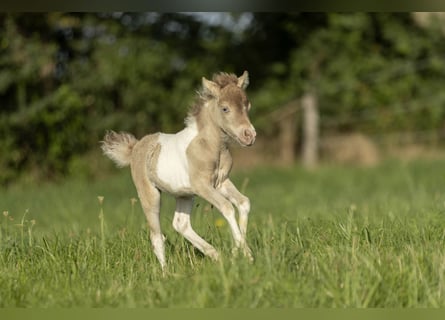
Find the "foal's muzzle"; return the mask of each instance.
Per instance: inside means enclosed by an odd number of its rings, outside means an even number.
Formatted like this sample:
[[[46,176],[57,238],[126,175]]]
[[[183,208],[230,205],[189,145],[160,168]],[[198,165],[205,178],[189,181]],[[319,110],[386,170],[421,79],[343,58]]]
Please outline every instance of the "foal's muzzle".
[[[248,127],[250,128],[243,128],[240,138],[241,145],[242,144],[246,146],[251,146],[254,144],[256,136],[256,132],[253,126]]]

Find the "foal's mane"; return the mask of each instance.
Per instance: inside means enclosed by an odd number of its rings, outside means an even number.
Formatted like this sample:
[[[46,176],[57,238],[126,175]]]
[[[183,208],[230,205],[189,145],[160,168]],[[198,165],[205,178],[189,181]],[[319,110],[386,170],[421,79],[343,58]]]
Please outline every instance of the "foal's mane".
[[[205,92],[204,88],[201,87],[197,92],[197,96],[195,101],[188,111],[187,119],[192,117],[196,117],[200,112],[205,103],[212,98],[209,94]],[[226,72],[220,72],[212,76],[212,81],[219,85],[221,89],[228,85],[233,84],[237,85],[238,81],[238,77],[234,74],[224,73]]]

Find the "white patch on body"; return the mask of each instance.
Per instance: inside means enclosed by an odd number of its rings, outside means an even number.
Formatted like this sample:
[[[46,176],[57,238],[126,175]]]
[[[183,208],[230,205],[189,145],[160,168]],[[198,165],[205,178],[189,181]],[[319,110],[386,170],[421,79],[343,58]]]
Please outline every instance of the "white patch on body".
[[[157,163],[156,175],[162,184],[163,185],[157,186],[162,190],[178,195],[191,193],[191,187],[188,168],[188,163],[186,153],[187,148],[192,140],[195,138],[198,133],[196,123],[192,122],[181,131],[175,134],[166,134],[162,133],[159,135],[158,142],[161,146],[161,148]]]

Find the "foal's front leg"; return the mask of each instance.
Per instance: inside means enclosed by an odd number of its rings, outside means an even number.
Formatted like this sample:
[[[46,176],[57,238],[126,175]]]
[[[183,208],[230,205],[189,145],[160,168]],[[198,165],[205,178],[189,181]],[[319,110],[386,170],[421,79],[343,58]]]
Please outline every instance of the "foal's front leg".
[[[204,185],[204,184],[199,186],[199,187],[196,191],[197,194],[209,202],[217,208],[227,220],[232,232],[232,235],[235,242],[235,251],[240,248],[246,256],[252,259],[251,251],[247,244],[243,235],[236,220],[235,211],[230,201],[222,194],[221,190],[213,188],[212,186]]]
[[[242,238],[242,244],[241,248],[245,256],[252,260],[253,260],[251,249],[248,247],[246,239],[248,217],[250,210],[250,202],[248,198],[239,192],[232,182],[227,178],[218,188],[222,195],[225,197],[233,204],[237,207],[239,214],[239,226]]]
[[[239,212],[239,225],[242,236],[246,238],[247,229],[248,217],[250,210],[250,200],[246,196],[239,192],[235,185],[228,179],[226,179],[219,188],[221,192],[230,202],[236,206]]]

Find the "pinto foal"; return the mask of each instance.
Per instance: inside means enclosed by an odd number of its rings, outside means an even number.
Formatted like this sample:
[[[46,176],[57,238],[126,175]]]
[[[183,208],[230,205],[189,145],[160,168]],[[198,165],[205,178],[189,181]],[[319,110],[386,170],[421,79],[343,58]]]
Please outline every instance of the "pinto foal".
[[[172,226],[205,255],[217,260],[219,255],[215,248],[198,235],[192,228],[190,220],[194,196],[198,195],[216,207],[226,219],[231,229],[235,245],[234,250],[241,249],[245,256],[252,260],[251,251],[246,242],[246,234],[250,202],[248,198],[240,193],[228,177],[232,166],[232,158],[227,145],[231,139],[243,146],[250,146],[255,142],[256,132],[248,117],[248,112],[251,106],[247,98],[245,90],[249,82],[247,70],[239,77],[232,74],[222,73],[214,75],[211,81],[202,77],[202,88],[198,93],[198,98],[185,120],[186,127],[176,134],[154,133],[137,140],[132,134],[108,132],[102,142],[102,151],[120,167],[130,165],[132,177],[144,212],[148,221],[150,236],[154,251],[163,269],[166,266],[164,240],[161,230],[159,213],[160,209],[160,191],[172,194],[176,199],[176,207]],[[239,210],[239,223],[237,223],[233,204]]]

